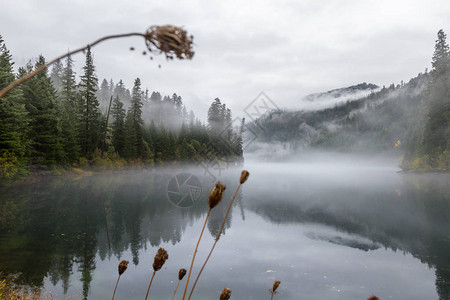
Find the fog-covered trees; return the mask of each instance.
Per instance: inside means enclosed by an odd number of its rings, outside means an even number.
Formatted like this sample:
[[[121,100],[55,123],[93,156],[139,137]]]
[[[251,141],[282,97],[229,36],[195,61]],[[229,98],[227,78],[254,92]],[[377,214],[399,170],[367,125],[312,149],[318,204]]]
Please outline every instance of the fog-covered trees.
[[[423,103],[424,117],[413,129],[412,140],[409,146],[406,150],[404,165],[405,168],[420,170],[427,170],[431,169],[440,170],[450,170],[450,54],[445,32],[441,29],[438,33],[432,60],[432,68],[426,89],[424,93]]]
[[[136,78],[131,92],[120,79],[116,85],[113,80],[103,79],[99,88],[91,49],[87,49],[84,66],[78,82],[74,70],[74,63],[70,55],[63,61],[58,61],[50,71],[45,70],[24,83],[0,99],[0,179],[13,176],[20,172],[20,168],[31,164],[48,165],[90,165],[104,164],[111,167],[128,163],[137,165],[206,159],[205,152],[213,156],[236,155],[226,143],[226,152],[219,146],[213,151],[207,151],[209,145],[213,142],[211,130],[196,118],[193,112],[188,112],[181,96],[175,93],[163,96],[159,91],[143,91],[141,79]],[[16,79],[11,56],[0,36],[0,88],[5,87]],[[45,63],[44,57],[40,56],[35,63],[31,62],[20,68],[18,76],[22,76]],[[231,125],[231,111],[220,103],[222,126]],[[111,96],[113,100],[108,125],[106,114]],[[231,142],[231,126],[225,135]],[[99,148],[107,150],[103,155]]]

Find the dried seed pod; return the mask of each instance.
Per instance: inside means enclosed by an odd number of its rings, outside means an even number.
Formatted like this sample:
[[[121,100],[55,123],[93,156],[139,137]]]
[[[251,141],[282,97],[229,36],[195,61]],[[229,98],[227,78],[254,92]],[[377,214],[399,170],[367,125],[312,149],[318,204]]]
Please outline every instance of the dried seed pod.
[[[130,262],[126,260],[122,260],[119,264],[118,266],[118,270],[119,276],[123,274],[126,271],[128,263]]]
[[[179,59],[190,59],[193,57],[194,53],[192,49],[193,40],[193,36],[188,36],[187,31],[175,26],[168,25],[164,26],[153,26],[148,29],[145,34],[147,48],[151,53],[153,46],[157,48],[162,53],[164,53],[167,59],[171,59],[175,56]]]
[[[230,288],[226,288],[221,292],[220,296],[220,300],[226,300],[230,299],[232,291],[233,290],[228,289]]]
[[[183,268],[179,270],[179,275],[178,273],[179,280],[182,280],[186,274],[187,270]]]
[[[155,254],[153,266],[154,271],[157,271],[161,269],[168,257],[167,251],[163,248],[159,248],[156,255]]]
[[[212,190],[209,195],[209,201],[208,201],[210,209],[214,208],[222,199],[223,193],[226,188],[226,186],[221,184],[220,182],[217,182],[215,186]]]
[[[281,282],[279,281],[275,281],[273,285],[273,287],[271,291],[272,294],[275,294],[277,289],[278,289],[279,286]]]
[[[243,170],[241,174],[240,180],[240,184],[242,184],[246,182],[249,177],[250,173],[248,172],[249,171]]]

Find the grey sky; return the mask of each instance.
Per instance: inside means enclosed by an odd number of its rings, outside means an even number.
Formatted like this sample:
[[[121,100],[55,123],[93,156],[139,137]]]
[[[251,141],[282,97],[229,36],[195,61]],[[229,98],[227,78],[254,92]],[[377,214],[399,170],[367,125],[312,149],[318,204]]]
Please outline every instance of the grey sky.
[[[18,66],[24,65],[29,59],[41,54],[50,59],[109,34],[144,31],[151,25],[171,24],[181,26],[194,36],[196,54],[192,61],[166,61],[161,55],[152,61],[140,54],[145,48],[143,39],[131,38],[106,42],[92,49],[99,79],[123,80],[130,89],[136,77],[140,77],[144,87],[167,94],[175,92],[181,95],[184,101],[201,119],[205,119],[207,109],[214,98],[218,97],[231,108],[235,116],[244,116],[242,111],[262,90],[281,108],[295,108],[304,95],[365,82],[386,85],[408,80],[429,66],[438,29],[450,32],[450,0],[405,1],[380,0],[262,1],[258,0],[232,1],[199,0],[195,1],[132,1],[80,0],[76,1],[58,0],[1,0],[0,19],[0,31]],[[84,57],[79,53],[73,58],[77,63],[77,74],[81,74]],[[129,52],[129,46],[134,46],[137,51]]]

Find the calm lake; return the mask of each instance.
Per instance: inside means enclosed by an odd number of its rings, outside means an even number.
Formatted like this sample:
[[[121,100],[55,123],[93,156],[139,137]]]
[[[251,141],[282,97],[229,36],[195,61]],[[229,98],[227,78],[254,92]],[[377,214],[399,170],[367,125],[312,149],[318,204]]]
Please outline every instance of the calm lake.
[[[399,174],[397,168],[378,164],[366,165],[357,161],[352,164],[276,163],[246,163],[245,167],[252,175],[239,191],[223,234],[195,290],[193,299],[219,299],[220,291],[226,287],[233,289],[231,299],[270,299],[269,291],[275,279],[282,281],[275,299],[367,299],[372,293],[383,299],[450,299],[450,176],[443,174]],[[31,183],[0,189],[0,273],[17,275],[18,283],[39,286],[57,298],[88,299],[107,299],[111,297],[117,277],[117,264],[124,259],[131,261],[127,271],[122,275],[115,299],[144,299],[151,275],[154,255],[160,246],[168,250],[169,258],[163,268],[156,273],[149,295],[150,299],[171,299],[178,280],[178,269],[189,268],[195,246],[208,210],[207,196],[215,181],[219,180],[227,185],[223,200],[211,213],[194,265],[192,282],[211,247],[232,196],[238,184],[241,169],[218,169],[188,168],[164,168],[116,173],[46,177]],[[181,299],[186,276],[180,285],[176,299]]]

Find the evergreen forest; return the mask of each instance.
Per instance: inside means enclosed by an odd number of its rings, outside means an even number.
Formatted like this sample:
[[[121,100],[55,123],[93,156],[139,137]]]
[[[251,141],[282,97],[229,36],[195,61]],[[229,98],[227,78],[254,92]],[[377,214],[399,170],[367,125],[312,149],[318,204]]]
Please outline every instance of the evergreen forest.
[[[117,83],[104,79],[100,84],[97,75],[92,53],[89,48],[85,54],[85,63],[78,80],[74,68],[74,62],[71,56],[54,64],[51,70],[45,70],[7,94],[0,99],[0,181],[8,181],[34,171],[58,170],[76,168],[122,169],[128,167],[161,165],[197,161],[212,161],[217,160],[237,163],[242,161],[243,154],[242,145],[243,119],[240,128],[233,128],[231,110],[216,97],[208,110],[207,125],[199,120],[191,109],[189,113],[180,95],[175,94],[162,96],[157,90],[150,93],[148,89],[143,87],[140,78],[136,78],[130,91],[120,79]],[[0,89],[44,64],[46,60],[42,55],[15,71],[12,56],[0,35]]]

